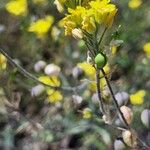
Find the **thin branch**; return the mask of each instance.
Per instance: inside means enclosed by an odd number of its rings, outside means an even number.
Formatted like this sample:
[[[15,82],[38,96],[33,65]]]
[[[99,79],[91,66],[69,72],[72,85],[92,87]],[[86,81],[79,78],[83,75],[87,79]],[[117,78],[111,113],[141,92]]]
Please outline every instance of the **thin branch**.
[[[104,70],[102,69],[101,68],[102,73],[104,76],[108,87],[112,96],[114,104],[120,116],[124,122],[127,128],[129,129],[130,128],[122,112],[121,111],[116,99],[114,95],[114,92],[113,91],[110,83]]]
[[[98,43],[99,47],[105,34],[107,29],[107,27],[106,27],[103,32]]]
[[[4,50],[0,48],[0,52],[5,56],[10,63],[11,64],[18,69],[18,71],[24,75],[25,77],[29,78],[35,82],[39,84],[41,84],[47,87],[51,88],[55,90],[59,90],[71,92],[75,92],[76,90],[80,90],[86,87],[88,83],[87,82],[82,84],[78,86],[72,87],[62,87],[52,86],[44,83],[40,81],[39,80],[39,79],[27,71],[13,60]]]
[[[103,101],[101,96],[100,83],[99,74],[100,76],[100,72],[97,68],[96,73],[96,79],[97,93],[100,105],[100,109],[103,115],[105,114],[105,111]]]
[[[131,130],[131,129],[123,115],[118,104],[113,92],[111,85],[104,70],[102,68],[101,70],[104,76],[109,89],[113,99],[113,101],[118,112],[125,124],[127,129]],[[139,143],[142,143],[140,144],[148,150],[150,150],[150,147],[143,141],[137,136],[138,134],[136,136],[136,137]]]
[[[137,136],[136,137],[139,142],[140,144],[141,142],[141,146],[142,145],[148,150],[150,150],[150,147],[142,140]]]

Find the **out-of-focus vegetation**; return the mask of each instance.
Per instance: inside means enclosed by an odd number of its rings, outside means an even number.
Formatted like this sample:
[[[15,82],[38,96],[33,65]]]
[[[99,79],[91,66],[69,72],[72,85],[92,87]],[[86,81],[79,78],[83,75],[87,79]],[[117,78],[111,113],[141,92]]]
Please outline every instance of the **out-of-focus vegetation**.
[[[96,93],[95,76],[95,69],[86,61],[88,58],[86,53],[87,48],[83,40],[77,40],[70,36],[65,36],[63,25],[61,19],[65,16],[59,13],[53,0],[0,0],[0,46],[15,62],[34,75],[42,82],[51,86],[64,87],[75,87],[81,85],[78,89],[69,91],[57,90],[41,85],[20,73],[17,68],[13,67],[4,56],[0,53],[0,149],[6,149],[11,150],[15,149],[24,150],[60,150],[75,149],[84,150],[114,150],[131,149],[122,142],[121,131],[106,124],[102,120]],[[113,26],[108,31],[103,42],[105,43],[104,48],[108,58],[108,62],[104,69],[108,76],[112,85],[117,100],[120,105],[126,105],[132,109],[133,115],[133,120],[131,125],[139,135],[140,139],[150,146],[150,52],[150,0],[111,0],[117,6],[118,10]],[[106,99],[105,103],[111,103],[111,99],[105,84],[104,78],[101,78],[101,84],[103,92],[102,98]],[[117,118],[115,118],[115,123],[121,125]]]

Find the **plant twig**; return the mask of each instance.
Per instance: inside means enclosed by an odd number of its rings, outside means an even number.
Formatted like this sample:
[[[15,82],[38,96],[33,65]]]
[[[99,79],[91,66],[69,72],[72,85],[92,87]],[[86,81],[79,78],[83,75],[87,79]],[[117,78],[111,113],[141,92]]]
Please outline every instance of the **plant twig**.
[[[99,77],[100,73],[100,70],[97,69],[96,72],[96,79],[97,93],[100,105],[100,109],[103,115],[105,114],[104,104],[103,103],[101,95],[100,85],[100,81]]]
[[[110,83],[104,70],[102,68],[101,70],[103,75],[106,81],[108,87],[112,96],[114,104],[118,112],[124,123],[128,129],[130,128],[122,112],[121,111],[119,106],[115,97]]]
[[[104,76],[109,89],[113,99],[113,101],[118,112],[125,124],[127,129],[131,130],[131,128],[124,117],[121,111],[119,106],[115,97],[110,83],[104,70],[102,68],[101,70]],[[143,141],[138,137],[138,133],[136,136],[136,137],[139,143],[148,150],[150,150],[150,147]]]
[[[14,61],[4,50],[0,48],[0,53],[2,53],[7,59],[10,63],[11,64],[18,69],[18,71],[24,75],[25,77],[29,78],[35,82],[39,84],[41,84],[47,87],[51,88],[55,90],[59,90],[71,92],[75,92],[76,90],[80,90],[86,87],[88,83],[86,82],[78,86],[72,87],[64,87],[60,86],[62,87],[53,86],[46,84],[40,81],[37,77],[30,73]]]
[[[99,47],[105,34],[107,29],[107,27],[106,27],[103,32],[98,43]]]

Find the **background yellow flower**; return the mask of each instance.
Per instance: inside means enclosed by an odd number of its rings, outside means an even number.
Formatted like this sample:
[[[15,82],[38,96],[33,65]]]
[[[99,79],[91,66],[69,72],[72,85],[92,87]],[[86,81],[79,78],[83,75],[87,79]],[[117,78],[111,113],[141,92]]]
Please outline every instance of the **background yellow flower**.
[[[27,5],[27,0],[12,0],[8,2],[5,7],[8,12],[14,15],[19,16],[23,16],[27,15],[28,10]]]
[[[147,56],[150,56],[150,42],[146,43],[143,47],[143,49]]]
[[[144,97],[146,94],[145,90],[140,90],[135,93],[130,95],[130,100],[131,104],[135,105],[139,105],[143,104],[144,100]]]
[[[37,21],[31,23],[28,29],[29,32],[32,32],[36,34],[38,36],[36,37],[43,38],[44,37],[47,32],[48,32],[54,21],[54,20],[53,16],[47,15],[49,16],[45,16],[45,18],[37,20]]]
[[[142,2],[142,0],[130,0],[128,4],[129,7],[133,9],[135,9],[141,6]]]
[[[45,84],[52,86],[59,87],[60,85],[60,79],[59,81],[58,77],[54,76],[48,77],[50,76],[41,76],[40,78],[39,76],[39,81],[43,82]]]
[[[7,66],[7,60],[5,56],[1,54],[0,55],[0,70],[5,70]]]
[[[56,103],[62,101],[63,97],[60,91],[58,91],[51,89],[47,89],[47,93],[48,97],[47,97],[49,102],[54,103]]]

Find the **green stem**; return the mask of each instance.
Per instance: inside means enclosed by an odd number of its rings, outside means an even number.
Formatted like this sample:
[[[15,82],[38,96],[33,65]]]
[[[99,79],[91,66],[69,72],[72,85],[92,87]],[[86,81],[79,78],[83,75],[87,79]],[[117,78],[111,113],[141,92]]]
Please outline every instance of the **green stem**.
[[[104,116],[105,112],[103,101],[101,96],[100,83],[100,79],[99,78],[100,74],[100,70],[97,69],[96,72],[96,81],[97,91],[97,95],[99,100],[100,106],[100,110]]]
[[[102,34],[98,43],[99,48],[100,46],[100,45],[106,32],[107,31],[107,27],[106,26]]]
[[[104,76],[108,87],[112,96],[114,104],[120,116],[124,122],[127,128],[129,129],[130,128],[122,112],[121,111],[116,99],[113,91],[110,83],[104,70],[102,69],[101,69],[103,76]]]

